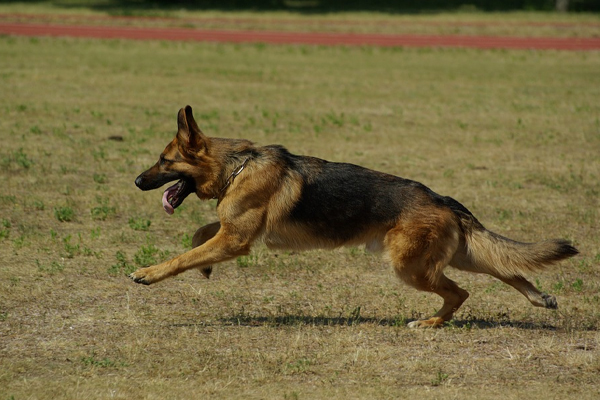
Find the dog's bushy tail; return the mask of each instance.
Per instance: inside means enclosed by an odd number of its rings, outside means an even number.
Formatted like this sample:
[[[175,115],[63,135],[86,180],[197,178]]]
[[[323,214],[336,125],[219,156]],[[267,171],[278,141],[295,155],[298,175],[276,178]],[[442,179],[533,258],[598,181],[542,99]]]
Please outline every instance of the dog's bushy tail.
[[[466,258],[469,264],[466,269],[506,278],[523,276],[524,273],[538,271],[567,258],[577,255],[579,251],[568,241],[563,239],[554,239],[533,243],[523,243],[512,240],[485,229],[478,221],[465,224],[463,219],[463,229],[466,247]]]

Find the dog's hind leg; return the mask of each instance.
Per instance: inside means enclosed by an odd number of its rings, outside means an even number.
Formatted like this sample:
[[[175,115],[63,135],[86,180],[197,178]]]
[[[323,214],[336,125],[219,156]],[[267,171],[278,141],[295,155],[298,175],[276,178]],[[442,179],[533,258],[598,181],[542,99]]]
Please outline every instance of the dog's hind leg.
[[[209,240],[214,237],[221,227],[220,222],[213,222],[215,223],[208,224],[198,229],[195,233],[192,239],[192,248],[195,248],[203,244]],[[212,272],[212,266],[207,266],[200,269],[202,275],[209,279]]]
[[[456,226],[450,218],[445,221],[441,215],[437,221],[421,224],[410,224],[404,223],[388,232],[385,239],[387,251],[397,276],[407,284],[419,290],[436,293],[443,298],[443,307],[433,316],[424,320],[412,321],[408,326],[412,328],[421,327],[438,327],[452,318],[454,313],[469,296],[468,292],[461,288],[453,281],[443,274],[443,270],[452,258],[458,246],[459,241]]]
[[[486,273],[513,287],[528,299],[532,305],[552,309],[558,309],[556,298],[553,296],[539,291],[534,285],[521,275],[517,274],[502,274],[501,269],[486,268],[476,265],[464,247],[460,247],[455,256],[450,263],[451,266],[460,270],[478,273]]]
[[[540,292],[536,287],[522,276],[518,276],[509,278],[501,277],[496,277],[505,283],[513,287],[525,296],[534,306],[547,308],[550,309],[557,309],[558,305],[555,296]]]
[[[454,313],[463,303],[469,297],[469,293],[443,274],[439,276],[436,282],[432,283],[427,275],[422,272],[428,268],[420,259],[419,262],[412,264],[398,264],[394,265],[397,275],[407,284],[419,290],[431,292],[435,293],[443,298],[443,304],[440,310],[431,317],[423,320],[412,321],[407,325],[411,328],[430,327],[437,327],[452,319]]]
[[[423,320],[412,321],[407,325],[411,328],[426,327],[437,327],[442,325],[443,323],[452,319],[454,313],[463,303],[469,296],[468,292],[458,286],[455,282],[443,275],[441,275],[437,284],[428,288],[421,289],[434,292],[443,298],[443,306],[435,315],[427,319]]]

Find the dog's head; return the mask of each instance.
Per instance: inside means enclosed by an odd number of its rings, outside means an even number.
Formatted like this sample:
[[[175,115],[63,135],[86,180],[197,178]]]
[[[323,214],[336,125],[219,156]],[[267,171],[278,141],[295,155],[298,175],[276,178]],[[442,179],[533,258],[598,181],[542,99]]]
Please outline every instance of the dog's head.
[[[191,106],[187,106],[178,112],[178,131],[174,139],[169,143],[161,154],[158,161],[150,168],[138,176],[135,181],[136,186],[145,191],[156,189],[167,183],[177,180],[177,183],[166,189],[162,200],[165,211],[171,215],[189,194],[196,193],[200,198],[208,197],[200,188],[210,179],[211,174],[209,150],[210,140],[202,133],[193,117]]]

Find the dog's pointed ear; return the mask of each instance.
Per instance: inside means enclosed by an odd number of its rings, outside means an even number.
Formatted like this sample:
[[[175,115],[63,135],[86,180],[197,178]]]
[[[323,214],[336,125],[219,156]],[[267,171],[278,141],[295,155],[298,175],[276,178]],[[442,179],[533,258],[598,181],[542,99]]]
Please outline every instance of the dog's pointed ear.
[[[178,131],[177,136],[185,148],[194,152],[199,151],[207,146],[207,139],[198,126],[193,116],[192,109],[189,105],[184,108],[180,109],[178,115]]]

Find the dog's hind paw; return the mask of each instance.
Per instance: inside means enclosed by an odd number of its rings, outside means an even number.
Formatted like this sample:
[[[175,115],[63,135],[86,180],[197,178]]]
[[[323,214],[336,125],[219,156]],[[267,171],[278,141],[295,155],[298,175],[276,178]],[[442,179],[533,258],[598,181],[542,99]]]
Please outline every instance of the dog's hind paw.
[[[412,321],[407,324],[407,327],[413,329],[413,328],[417,328],[421,327],[420,322],[420,321],[416,320],[418,321]]]
[[[545,308],[552,309],[558,309],[558,305],[555,296],[544,293],[542,295],[542,299],[544,300]]]
[[[444,322],[445,321],[441,318],[437,317],[431,317],[431,318],[424,320],[417,320],[409,322],[407,325],[410,328],[437,328],[443,326]]]

